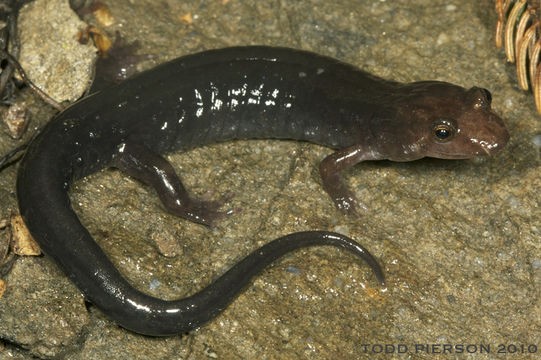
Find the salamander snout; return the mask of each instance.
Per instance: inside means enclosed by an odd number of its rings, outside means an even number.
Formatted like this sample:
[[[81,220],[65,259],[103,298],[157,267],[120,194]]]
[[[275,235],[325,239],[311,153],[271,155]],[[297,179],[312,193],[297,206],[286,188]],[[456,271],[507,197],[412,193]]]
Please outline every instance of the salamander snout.
[[[500,118],[496,115],[495,115],[488,118],[483,125],[484,129],[481,129],[469,139],[474,144],[478,144],[484,154],[480,152],[478,155],[493,155],[499,151],[508,143],[510,136],[508,131]]]
[[[469,139],[473,147],[478,146],[479,149],[476,155],[493,155],[502,149],[506,145],[509,140],[509,133],[503,124],[499,124],[498,120],[502,121],[498,117],[497,120],[489,121],[482,126],[487,128],[485,129],[478,129],[478,131],[472,134]]]
[[[509,133],[503,121],[491,108],[492,94],[487,90],[482,88],[474,87],[468,90],[467,95],[469,99],[473,100],[473,104],[463,114],[462,128],[469,139],[471,146],[479,148],[477,155],[492,155],[501,150],[507,143],[510,137]]]
[[[408,89],[412,95],[409,99],[408,112],[401,113],[410,121],[408,123],[417,136],[415,143],[417,149],[417,155],[448,159],[463,159],[494,154],[501,150],[508,142],[510,135],[503,121],[491,108],[492,96],[488,90],[478,87],[468,89],[444,82],[419,82],[410,84]],[[409,153],[408,159],[412,157]]]

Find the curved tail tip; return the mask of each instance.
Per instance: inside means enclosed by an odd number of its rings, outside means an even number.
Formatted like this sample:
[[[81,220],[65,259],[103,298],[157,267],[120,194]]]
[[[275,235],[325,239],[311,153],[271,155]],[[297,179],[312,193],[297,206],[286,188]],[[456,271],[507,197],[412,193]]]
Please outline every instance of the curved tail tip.
[[[373,271],[379,284],[382,288],[386,288],[387,287],[385,277],[382,270],[379,266],[379,263],[377,263],[378,268],[373,268]]]

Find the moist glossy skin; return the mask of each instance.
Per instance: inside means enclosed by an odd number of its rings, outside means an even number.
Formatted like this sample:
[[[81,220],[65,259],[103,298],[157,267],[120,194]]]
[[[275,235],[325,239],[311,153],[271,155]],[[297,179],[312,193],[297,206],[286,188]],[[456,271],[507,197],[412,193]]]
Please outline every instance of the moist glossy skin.
[[[171,166],[159,153],[233,139],[264,138],[302,140],[338,149],[319,164],[323,186],[340,210],[350,214],[356,211],[355,197],[342,180],[340,171],[361,161],[384,159],[408,161],[427,156],[454,159],[493,154],[505,145],[509,136],[502,121],[490,108],[490,92],[479,88],[468,89],[442,82],[422,82],[406,84],[383,80],[337,60],[298,50],[266,47],[238,47],[205,52],[176,59],[132,78],[115,87],[87,97],[64,111],[51,121],[29,147],[19,171],[17,190],[21,214],[30,231],[45,253],[52,257],[91,302],[120,325],[136,332],[151,335],[169,335],[184,332],[200,326],[223,310],[258,272],[275,259],[295,249],[316,245],[329,245],[341,247],[358,255],[370,265],[380,283],[384,284],[383,274],[376,260],[361,246],[343,235],[320,231],[294,233],[275,240],[255,251],[210,285],[190,297],[174,301],[164,301],[141,293],[125,281],[82,225],[71,208],[67,192],[72,181],[108,166],[114,166],[154,187],[169,212],[209,226],[225,214],[218,209],[227,199],[208,202],[196,199],[187,192]]]

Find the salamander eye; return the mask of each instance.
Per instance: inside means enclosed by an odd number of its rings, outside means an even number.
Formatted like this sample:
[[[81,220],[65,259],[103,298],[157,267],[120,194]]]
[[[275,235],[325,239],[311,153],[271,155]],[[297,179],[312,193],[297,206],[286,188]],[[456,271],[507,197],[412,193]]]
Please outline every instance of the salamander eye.
[[[453,125],[450,120],[443,119],[438,121],[433,125],[432,130],[434,137],[436,141],[441,143],[446,142],[452,139],[456,133],[456,129]]]
[[[489,105],[490,105],[492,100],[492,96],[489,90],[482,88],[481,87],[481,92],[484,94],[485,98]]]
[[[473,91],[474,101],[474,108],[479,109],[490,109],[491,105],[492,97],[491,93],[487,89],[474,87],[469,91]]]

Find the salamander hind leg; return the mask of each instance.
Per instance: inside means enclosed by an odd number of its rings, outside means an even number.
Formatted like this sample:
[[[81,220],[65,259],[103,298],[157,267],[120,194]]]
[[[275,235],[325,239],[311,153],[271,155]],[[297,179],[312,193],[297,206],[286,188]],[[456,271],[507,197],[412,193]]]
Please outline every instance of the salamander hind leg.
[[[157,192],[161,201],[169,212],[175,215],[203,225],[212,226],[214,222],[229,214],[229,213],[217,210],[221,207],[229,200],[231,196],[227,195],[220,199],[215,201],[200,199],[190,194],[185,188],[180,179],[169,162],[159,154],[154,152],[147,147],[141,144],[128,141],[120,144],[117,148],[110,165],[119,169],[142,182],[153,187]]]

